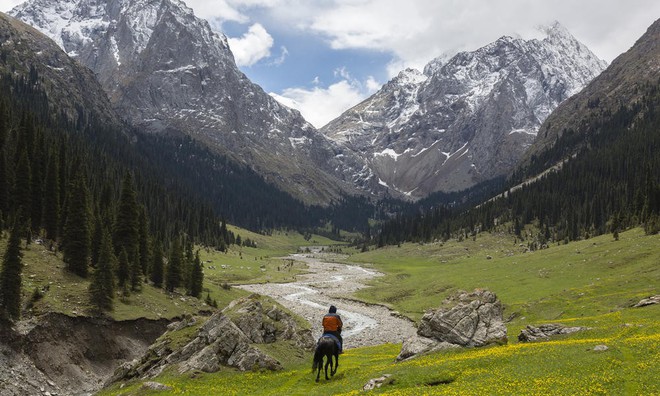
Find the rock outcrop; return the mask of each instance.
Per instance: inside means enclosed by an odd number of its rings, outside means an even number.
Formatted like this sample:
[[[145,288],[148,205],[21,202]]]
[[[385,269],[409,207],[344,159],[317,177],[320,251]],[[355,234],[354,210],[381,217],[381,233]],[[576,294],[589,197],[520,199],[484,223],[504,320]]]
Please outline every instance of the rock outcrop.
[[[486,290],[476,290],[472,293],[460,292],[446,299],[438,309],[427,312],[422,318],[418,328],[417,335],[410,338],[404,342],[397,360],[407,359],[421,353],[425,353],[445,349],[460,347],[477,347],[492,344],[507,344],[507,333],[502,314],[502,305],[494,293]]]
[[[257,296],[251,296],[233,302],[221,312],[216,313],[200,326],[195,335],[184,344],[174,345],[172,339],[178,338],[174,333],[199,324],[195,318],[188,318],[170,325],[167,332],[158,339],[140,359],[122,365],[108,383],[134,378],[152,379],[169,367],[175,367],[181,373],[197,370],[208,372],[218,371],[222,366],[230,366],[242,371],[257,369],[276,370],[282,369],[281,364],[275,359],[258,349],[254,344],[260,344],[287,341],[291,342],[293,348],[310,349],[315,345],[309,329],[298,326],[292,316],[274,304],[269,309],[264,309],[263,299]]]
[[[635,308],[644,307],[649,305],[660,304],[660,295],[655,295],[641,300],[636,304],[633,307]]]
[[[233,321],[253,343],[270,343],[280,340],[289,340],[293,342],[295,346],[304,349],[313,349],[315,342],[310,329],[300,328],[293,317],[274,304],[270,304],[269,307],[264,307],[257,294],[247,298],[234,301],[225,309],[225,313],[231,316]]]
[[[550,339],[551,336],[569,334],[585,330],[588,328],[583,327],[569,327],[559,324],[543,324],[537,327],[529,325],[521,331],[517,339],[522,342],[541,341]]]

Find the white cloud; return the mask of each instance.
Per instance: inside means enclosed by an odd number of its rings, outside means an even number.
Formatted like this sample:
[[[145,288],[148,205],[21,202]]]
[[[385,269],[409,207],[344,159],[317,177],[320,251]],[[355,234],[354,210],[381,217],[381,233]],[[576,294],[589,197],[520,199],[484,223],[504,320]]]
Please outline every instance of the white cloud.
[[[361,82],[352,78],[346,68],[335,69],[335,75],[343,79],[330,85],[326,88],[321,87],[317,76],[313,81],[314,86],[310,89],[304,88],[286,88],[281,94],[269,93],[277,100],[284,105],[299,110],[306,120],[316,127],[320,128],[379,89],[381,85],[370,75],[365,82]]]
[[[262,25],[256,23],[251,26],[248,31],[241,38],[228,38],[229,46],[233,53],[238,66],[250,66],[262,59],[270,56],[270,50],[273,45],[273,39]]]
[[[282,65],[285,61],[289,54],[289,53],[288,49],[284,46],[280,46],[280,56],[274,60],[272,62],[273,65],[278,66]]]
[[[660,14],[660,3],[656,0],[637,0],[633,2],[623,2],[619,0],[555,0],[551,2],[520,0],[494,0],[486,2],[482,0],[408,0],[404,2],[397,0],[220,0],[220,8],[213,0],[187,0],[191,4],[200,3],[207,13],[201,15],[213,19],[223,12],[227,15],[219,19],[236,20],[259,11],[260,16],[286,29],[321,35],[335,49],[364,49],[392,53],[395,62],[388,69],[393,76],[406,67],[422,68],[427,62],[444,53],[453,53],[463,50],[473,50],[495,40],[502,35],[519,33],[524,37],[536,26],[558,20],[599,56],[609,61],[630,47],[635,41]],[[402,66],[395,69],[394,64]]]

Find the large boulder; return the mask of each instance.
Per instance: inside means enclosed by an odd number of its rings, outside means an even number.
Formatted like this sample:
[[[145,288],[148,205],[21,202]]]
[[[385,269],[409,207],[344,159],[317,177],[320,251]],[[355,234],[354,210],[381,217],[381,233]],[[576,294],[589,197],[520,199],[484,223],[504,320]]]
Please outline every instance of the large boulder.
[[[454,347],[478,347],[493,344],[507,344],[507,332],[502,315],[502,305],[493,292],[478,289],[471,293],[461,292],[447,298],[438,309],[429,311],[423,316],[419,325],[417,335],[404,341],[401,352],[397,358],[399,360],[410,358],[418,354]]]
[[[235,367],[243,371],[255,369],[263,369],[278,370],[283,368],[279,362],[255,348],[251,346],[251,341],[225,314],[219,313],[210,318],[199,331],[197,337],[181,349],[179,356],[183,361],[178,371],[182,373],[193,370],[199,370],[207,372],[215,372],[223,365]]]
[[[310,350],[314,347],[315,341],[309,328],[299,326],[293,317],[278,306],[258,295],[254,295],[236,300],[223,310],[253,343],[271,343],[284,340],[292,341],[297,347]]]
[[[106,384],[137,377],[145,379],[155,377],[171,366],[177,366],[180,373],[196,370],[207,372],[215,372],[222,366],[230,366],[243,371],[255,369],[263,369],[278,370],[282,369],[281,363],[252,346],[251,340],[223,313],[219,312],[210,317],[199,329],[194,338],[181,347],[172,347],[167,334],[180,330],[181,325],[175,325],[155,343],[149,349],[141,358],[124,364],[117,369],[112,377]]]
[[[529,325],[524,329],[522,330],[517,339],[522,342],[541,341],[550,339],[551,336],[575,333],[576,332],[588,329],[584,327],[569,327],[559,324],[541,324],[543,325],[535,326]]]
[[[155,377],[169,367],[175,367],[181,373],[196,370],[207,372],[214,372],[227,365],[243,371],[257,369],[279,370],[283,368],[280,363],[254,346],[256,344],[288,341],[292,348],[312,350],[315,342],[308,327],[299,326],[293,316],[269,300],[257,295],[248,297],[236,300],[221,312],[214,314],[202,325],[195,317],[187,317],[168,326],[168,330],[141,358],[124,364],[117,369],[109,383],[137,377],[146,379]],[[193,337],[182,343],[177,333],[191,326],[200,326]],[[172,339],[180,340],[173,344]]]

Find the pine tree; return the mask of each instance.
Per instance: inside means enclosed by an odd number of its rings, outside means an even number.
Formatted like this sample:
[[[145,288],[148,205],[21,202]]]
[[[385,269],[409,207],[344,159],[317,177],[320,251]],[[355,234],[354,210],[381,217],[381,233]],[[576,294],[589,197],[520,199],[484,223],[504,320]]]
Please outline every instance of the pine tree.
[[[148,273],[151,260],[149,237],[149,227],[146,213],[146,209],[142,206],[140,209],[139,224],[139,248],[140,264],[142,272],[146,277]]]
[[[60,209],[60,219],[58,231],[58,235],[61,236],[64,234],[64,229],[68,216],[67,212],[68,208],[67,197],[68,199],[67,188],[69,185],[67,170],[67,159],[66,142],[65,137],[61,137],[60,144],[58,150],[59,155],[58,156],[59,162],[58,167],[59,175],[58,179],[59,185],[59,191],[60,195],[59,199]]]
[[[128,289],[128,285],[130,278],[130,267],[128,255],[125,249],[122,248],[118,258],[117,275],[117,284],[119,288],[123,290],[126,295]]]
[[[11,231],[6,251],[3,257],[2,268],[0,272],[0,319],[16,320],[20,318],[21,288],[22,256],[20,249],[20,237],[21,231],[16,223]]]
[[[142,277],[142,270],[139,256],[139,252],[136,252],[134,258],[130,262],[130,277],[131,291],[138,291],[141,289]]]
[[[193,245],[189,238],[186,238],[184,245],[184,253],[182,265],[182,280],[181,284],[185,286],[187,291],[189,291],[189,287],[191,282],[191,278],[192,270],[194,263],[195,256],[193,250]]]
[[[118,208],[114,225],[113,240],[116,253],[119,254],[121,249],[125,249],[129,262],[129,269],[135,264],[139,266],[140,262],[134,263],[135,258],[139,259],[139,209],[136,198],[136,194],[130,173],[126,173],[122,185],[122,189]]]
[[[91,303],[98,309],[102,311],[110,311],[113,307],[115,281],[113,273],[113,268],[115,268],[117,260],[113,250],[110,234],[105,229],[102,233],[102,238],[97,262],[95,264],[95,270],[92,277],[92,281],[89,287],[90,299]]]
[[[98,262],[99,258],[102,241],[106,228],[103,223],[97,210],[93,218],[94,218],[94,225],[91,240],[91,262],[94,266]]]
[[[199,298],[201,294],[203,286],[203,280],[204,276],[203,272],[203,268],[199,254],[199,251],[197,251],[195,256],[194,263],[192,268],[190,284],[189,289],[189,294],[194,297]]]
[[[42,227],[44,190],[43,185],[43,176],[42,172],[46,168],[45,159],[43,133],[37,133],[33,155],[31,161],[31,212],[30,216],[31,220],[31,228],[37,234]]]
[[[56,240],[58,236],[58,231],[60,219],[60,192],[58,160],[56,155],[57,151],[53,151],[51,154],[46,174],[47,174],[45,182],[45,191],[43,207],[44,226],[46,234],[46,238],[52,240]]]
[[[20,152],[15,172],[15,178],[13,192],[13,211],[20,214],[18,226],[22,233],[26,232],[29,225],[29,216],[31,212],[31,176],[30,165],[27,152],[25,148]]]
[[[182,278],[181,269],[184,259],[181,243],[178,237],[175,237],[171,248],[170,256],[167,268],[165,280],[166,290],[172,292],[181,285]]]
[[[74,180],[68,200],[68,215],[64,231],[63,242],[63,258],[66,264],[68,270],[82,277],[86,277],[88,272],[88,263],[91,251],[90,246],[91,241],[90,220],[90,212],[88,200],[89,193],[83,177],[80,173],[79,176]]]
[[[9,186],[8,176],[6,164],[6,157],[5,150],[0,146],[0,223],[4,219],[6,219],[9,208],[8,204],[10,195]]]
[[[158,241],[155,246],[153,252],[152,259],[152,263],[150,273],[151,281],[153,282],[154,286],[159,288],[162,287],[163,281],[164,264],[163,255],[163,250],[160,241]]]

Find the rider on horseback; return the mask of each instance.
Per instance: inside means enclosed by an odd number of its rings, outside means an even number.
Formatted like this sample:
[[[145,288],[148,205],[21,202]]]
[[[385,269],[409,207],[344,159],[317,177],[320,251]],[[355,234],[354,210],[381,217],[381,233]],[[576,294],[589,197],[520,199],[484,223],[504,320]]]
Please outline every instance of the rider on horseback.
[[[329,309],[329,313],[324,316],[322,322],[324,333],[335,336],[339,342],[339,354],[343,353],[343,340],[341,334],[343,323],[340,316],[336,313],[337,309],[334,305],[331,305]]]

